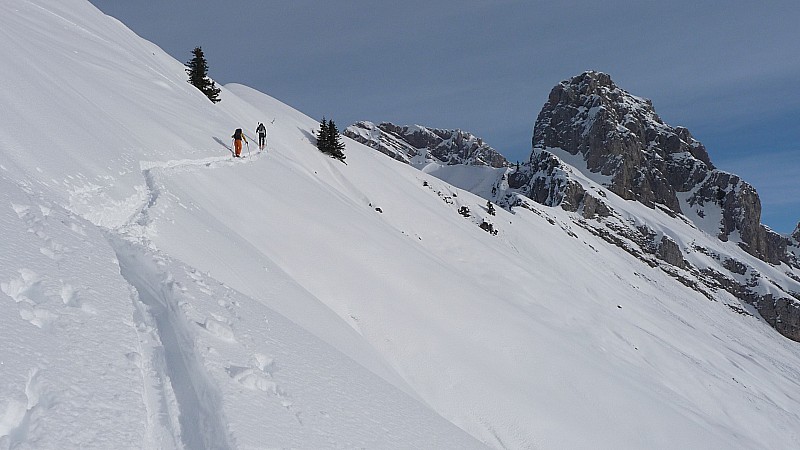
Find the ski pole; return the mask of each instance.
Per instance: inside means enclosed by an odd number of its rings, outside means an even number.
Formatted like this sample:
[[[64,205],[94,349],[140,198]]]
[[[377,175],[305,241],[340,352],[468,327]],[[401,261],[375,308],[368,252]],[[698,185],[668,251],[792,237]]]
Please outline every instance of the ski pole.
[[[248,151],[248,159],[250,156],[249,141],[248,143],[246,140],[246,143]]]

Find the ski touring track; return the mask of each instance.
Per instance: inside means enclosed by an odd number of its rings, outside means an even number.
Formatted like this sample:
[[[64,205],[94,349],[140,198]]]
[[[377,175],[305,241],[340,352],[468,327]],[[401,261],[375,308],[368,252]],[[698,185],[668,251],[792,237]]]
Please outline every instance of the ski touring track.
[[[180,293],[176,293],[172,275],[167,270],[165,260],[151,244],[147,236],[147,229],[151,221],[149,210],[156,205],[162,191],[156,178],[175,172],[210,169],[246,162],[260,158],[265,152],[260,151],[240,162],[230,157],[215,157],[193,160],[175,160],[163,162],[139,162],[147,191],[146,199],[125,224],[107,232],[107,238],[116,254],[121,274],[130,286],[134,312],[134,322],[139,342],[139,355],[131,355],[141,370],[144,386],[143,398],[147,414],[144,446],[149,448],[224,449],[235,448],[223,411],[220,391],[204,367],[201,352],[197,351],[194,332],[190,322],[182,311]]]
[[[144,395],[148,414],[147,422],[149,443],[161,448],[166,444],[177,448],[198,449],[229,449],[231,440],[223,413],[220,393],[205,370],[195,346],[195,339],[188,320],[182,313],[170,274],[162,269],[163,262],[151,255],[137,244],[128,242],[119,237],[112,237],[111,241],[117,255],[122,275],[131,286],[135,312],[135,321],[140,344],[141,366],[146,387]]]

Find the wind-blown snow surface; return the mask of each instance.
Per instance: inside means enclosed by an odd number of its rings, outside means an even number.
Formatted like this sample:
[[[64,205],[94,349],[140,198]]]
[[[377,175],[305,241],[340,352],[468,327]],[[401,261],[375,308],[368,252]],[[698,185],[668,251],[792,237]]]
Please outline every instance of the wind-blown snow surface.
[[[227,85],[215,106],[187,83],[182,65],[81,0],[11,0],[0,4],[0,71],[7,84],[0,93],[0,289],[0,448],[65,448],[474,447],[549,448],[795,448],[800,445],[800,348],[759,320],[712,301],[576,226],[565,211],[543,207],[487,214],[484,200],[347,139],[346,165],[319,153],[312,143],[316,121],[263,94],[241,85]],[[259,120],[269,127],[268,149],[243,160],[230,159],[229,136],[234,128],[253,129]],[[500,231],[494,236],[476,226],[485,218]],[[470,218],[457,213],[461,205],[470,208]],[[697,229],[690,239],[710,239]]]

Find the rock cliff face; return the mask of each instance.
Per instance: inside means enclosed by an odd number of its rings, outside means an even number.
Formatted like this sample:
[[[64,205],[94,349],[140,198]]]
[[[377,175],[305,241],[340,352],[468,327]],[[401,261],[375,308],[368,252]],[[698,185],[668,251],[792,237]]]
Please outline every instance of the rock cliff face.
[[[559,206],[568,211],[577,211],[583,201],[585,190],[581,184],[572,178],[571,169],[552,153],[542,149],[534,149],[527,165],[521,170],[509,174],[509,186],[513,189],[518,189],[535,202],[548,206]]]
[[[432,128],[417,125],[411,126],[399,126],[386,122],[376,125],[372,122],[362,121],[347,128],[343,134],[355,140],[371,147],[395,159],[411,164],[420,164],[431,162],[447,165],[463,164],[470,165],[484,165],[498,168],[509,166],[508,161],[496,150],[484,143],[482,139],[462,130],[448,130]]]
[[[715,169],[704,146],[684,128],[671,126],[663,122],[656,113],[650,100],[634,96],[615,85],[608,74],[589,71],[558,84],[552,90],[536,121],[532,142],[534,148],[527,171],[532,199],[541,196],[536,192],[539,187],[536,174],[541,172],[541,151],[547,151],[559,156],[576,156],[582,160],[590,175],[622,198],[641,202],[652,209],[659,203],[673,212],[703,219],[695,221],[708,232],[726,240],[735,235],[747,252],[774,265],[786,260],[787,239],[765,228],[760,222],[761,204],[756,190],[737,176]],[[578,206],[568,202],[564,208],[575,210]]]

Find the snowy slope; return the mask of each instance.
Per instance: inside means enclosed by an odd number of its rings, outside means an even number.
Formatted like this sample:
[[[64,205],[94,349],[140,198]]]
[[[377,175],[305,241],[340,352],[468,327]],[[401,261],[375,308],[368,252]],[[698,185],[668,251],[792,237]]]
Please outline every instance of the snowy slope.
[[[5,39],[0,47],[4,77],[10,84],[2,96],[4,126],[0,132],[2,191],[2,256],[0,268],[3,345],[0,360],[0,448],[202,448],[451,446],[455,448],[479,446],[473,439],[429,409],[357,334],[286,276],[266,277],[275,296],[285,296],[308,326],[304,328],[278,314],[274,309],[144,245],[127,224],[143,221],[157,194],[149,187],[152,172],[230,159],[226,146],[231,130],[260,115],[233,96],[223,94],[225,105],[217,109],[185,81],[182,65],[83,1],[13,1],[0,4]],[[195,244],[199,236],[184,234],[180,240],[187,247]]]
[[[484,199],[347,139],[346,165],[319,153],[312,143],[316,121],[262,93],[241,85],[226,85],[216,106],[186,83],[182,65],[82,0],[11,0],[0,5],[0,52],[2,77],[12,84],[0,94],[4,107],[0,124],[0,310],[0,448],[179,448],[447,448],[767,448],[796,448],[800,443],[800,349],[754,316],[736,314],[723,292],[715,302],[576,225],[570,212],[538,205],[487,215]],[[228,136],[236,126],[251,130],[260,120],[269,126],[268,150],[239,161],[230,159]],[[620,201],[612,206],[681,240],[710,244],[710,237],[689,225],[676,229],[667,216]],[[477,226],[485,219],[500,231],[493,236]],[[465,182],[473,176],[453,172],[452,176]],[[457,213],[462,205],[471,209],[469,218]],[[732,244],[719,251],[742,251]]]

